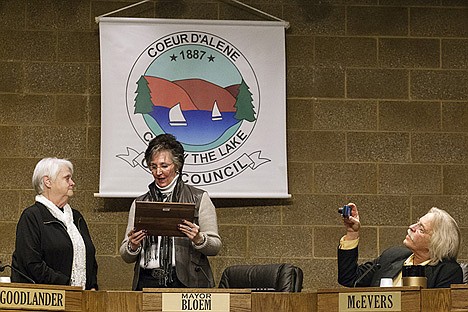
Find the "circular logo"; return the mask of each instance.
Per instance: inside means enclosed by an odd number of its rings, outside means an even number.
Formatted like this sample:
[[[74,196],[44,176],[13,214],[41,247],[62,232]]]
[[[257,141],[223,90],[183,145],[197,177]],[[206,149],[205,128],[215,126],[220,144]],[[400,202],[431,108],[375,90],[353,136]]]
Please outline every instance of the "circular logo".
[[[126,90],[126,98],[127,112],[132,125],[140,139],[147,143],[155,136],[164,133],[171,133],[183,144],[186,154],[186,165],[205,165],[219,161],[232,155],[245,143],[255,126],[260,109],[259,85],[254,71],[249,62],[239,50],[228,41],[210,33],[190,31],[169,34],[150,44],[140,55],[133,65],[127,81]]]

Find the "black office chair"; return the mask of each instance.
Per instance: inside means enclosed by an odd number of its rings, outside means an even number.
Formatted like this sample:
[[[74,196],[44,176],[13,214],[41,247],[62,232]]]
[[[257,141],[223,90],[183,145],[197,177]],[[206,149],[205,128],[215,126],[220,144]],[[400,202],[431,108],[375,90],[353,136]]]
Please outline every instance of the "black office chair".
[[[250,265],[237,265],[228,267],[224,270],[219,283],[219,288],[248,288],[254,291],[265,291],[288,292],[299,292],[302,290],[303,274],[302,270],[298,267],[284,263],[282,264]]]

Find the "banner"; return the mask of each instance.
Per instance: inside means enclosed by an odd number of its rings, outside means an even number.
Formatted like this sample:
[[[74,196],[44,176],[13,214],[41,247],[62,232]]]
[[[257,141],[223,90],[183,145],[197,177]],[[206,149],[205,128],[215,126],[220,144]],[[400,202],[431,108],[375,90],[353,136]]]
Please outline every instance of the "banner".
[[[285,60],[284,22],[180,20],[122,18],[103,17],[99,19],[101,59],[101,156],[99,193],[95,196],[106,197],[135,197],[147,191],[147,185],[154,180],[144,161],[144,152],[149,141],[158,134],[171,133],[183,144],[185,150],[184,181],[209,192],[211,197],[230,198],[289,198],[287,186]]]

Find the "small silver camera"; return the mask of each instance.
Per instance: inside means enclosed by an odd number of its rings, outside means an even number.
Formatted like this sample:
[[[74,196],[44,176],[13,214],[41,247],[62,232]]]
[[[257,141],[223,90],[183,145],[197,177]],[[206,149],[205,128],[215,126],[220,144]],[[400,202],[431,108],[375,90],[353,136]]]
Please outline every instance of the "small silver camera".
[[[338,209],[338,213],[339,213],[344,217],[349,217],[351,214],[351,208],[352,210],[351,206],[347,205],[344,206],[339,208]]]

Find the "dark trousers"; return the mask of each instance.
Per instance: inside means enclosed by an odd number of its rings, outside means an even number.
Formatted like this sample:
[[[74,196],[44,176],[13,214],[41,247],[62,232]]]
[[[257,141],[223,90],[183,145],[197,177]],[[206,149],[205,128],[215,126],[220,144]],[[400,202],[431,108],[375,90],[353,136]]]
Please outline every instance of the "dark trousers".
[[[166,284],[165,286],[158,278],[153,277],[153,270],[149,269],[140,269],[139,279],[138,284],[136,290],[140,291],[144,288],[187,288],[177,277],[175,266],[172,270],[172,282]]]

